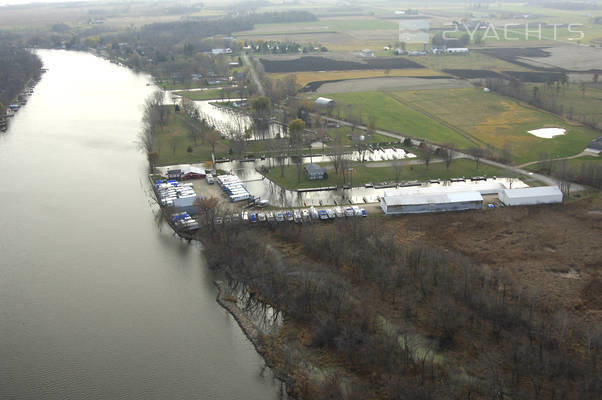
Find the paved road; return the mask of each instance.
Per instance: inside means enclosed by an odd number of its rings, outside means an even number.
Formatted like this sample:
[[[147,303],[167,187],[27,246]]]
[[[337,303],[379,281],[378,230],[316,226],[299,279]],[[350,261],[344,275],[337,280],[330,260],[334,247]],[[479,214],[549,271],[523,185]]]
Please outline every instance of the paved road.
[[[265,96],[265,91],[257,75],[253,64],[249,59],[247,54],[243,52],[242,57],[244,62],[249,68],[250,73],[252,78],[256,85],[258,92],[261,96]]]
[[[560,186],[560,182],[558,179],[524,170],[521,167],[531,164],[524,164],[520,166],[511,166],[491,160],[481,158],[480,162],[513,172],[515,174],[528,176],[541,182],[547,185],[556,186]],[[382,130],[375,130],[376,133],[403,141],[407,136]],[[351,126],[354,125],[346,121],[334,118],[321,116],[324,120],[337,123],[343,126]],[[475,160],[472,156],[455,150],[456,153],[455,158],[465,158]],[[580,191],[584,189],[583,186],[575,183],[571,183],[571,191]],[[412,144],[417,146],[422,142],[412,138]],[[362,125],[356,125],[357,129],[367,130],[367,127]],[[441,146],[431,144],[432,149],[436,149]],[[581,155],[577,155],[569,158],[575,158]]]

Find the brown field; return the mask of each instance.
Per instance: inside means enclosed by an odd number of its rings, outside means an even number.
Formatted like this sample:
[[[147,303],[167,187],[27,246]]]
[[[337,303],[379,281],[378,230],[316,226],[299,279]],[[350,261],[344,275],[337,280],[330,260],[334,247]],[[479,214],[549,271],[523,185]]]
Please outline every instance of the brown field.
[[[478,212],[425,215],[410,215],[399,218],[384,218],[385,223],[392,226],[408,241],[425,242],[461,253],[492,271],[506,275],[519,286],[530,290],[553,310],[562,309],[588,322],[602,322],[602,248],[599,241],[602,236],[602,199],[595,198],[570,202],[564,205],[503,208]]]
[[[302,87],[312,82],[319,81],[346,80],[352,79],[371,78],[396,77],[410,77],[433,76],[438,76],[442,73],[427,69],[392,69],[388,71],[382,70],[358,70],[336,71],[312,72],[301,72],[295,73],[297,79],[297,83]],[[282,73],[272,73],[268,75],[272,78],[281,79],[290,74]]]

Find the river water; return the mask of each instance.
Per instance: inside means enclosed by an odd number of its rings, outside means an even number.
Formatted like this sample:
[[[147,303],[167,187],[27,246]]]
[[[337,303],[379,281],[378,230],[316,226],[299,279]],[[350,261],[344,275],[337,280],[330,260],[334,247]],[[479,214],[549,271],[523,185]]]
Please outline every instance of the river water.
[[[147,86],[148,78],[88,54],[62,51],[39,51],[47,71],[27,105],[16,114],[7,132],[0,135],[0,364],[0,399],[276,399],[277,388],[269,374],[261,374],[263,363],[234,320],[215,301],[214,277],[204,264],[198,246],[189,245],[175,238],[170,230],[157,224],[148,197],[145,160],[136,145],[144,99],[154,88]]]

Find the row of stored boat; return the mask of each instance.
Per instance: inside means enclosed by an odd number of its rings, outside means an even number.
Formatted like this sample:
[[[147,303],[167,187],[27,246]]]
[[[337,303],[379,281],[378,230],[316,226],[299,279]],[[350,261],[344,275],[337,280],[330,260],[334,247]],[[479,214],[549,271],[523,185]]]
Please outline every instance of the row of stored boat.
[[[355,206],[350,207],[338,207],[323,209],[316,209],[312,207],[308,209],[300,209],[277,211],[258,212],[250,211],[252,212],[244,211],[239,214],[237,213],[230,215],[216,217],[215,224],[230,223],[277,223],[292,222],[301,224],[304,223],[310,223],[314,221],[322,221],[358,217],[367,217],[367,211],[363,208]]]

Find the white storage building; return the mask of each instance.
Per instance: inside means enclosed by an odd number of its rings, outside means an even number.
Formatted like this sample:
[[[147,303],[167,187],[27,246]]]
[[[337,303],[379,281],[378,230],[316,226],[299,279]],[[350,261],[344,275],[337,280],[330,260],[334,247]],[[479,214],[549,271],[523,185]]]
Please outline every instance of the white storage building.
[[[432,193],[400,194],[384,195],[381,199],[381,207],[385,214],[425,213],[430,212],[457,211],[475,209],[481,209],[483,206],[483,199],[480,193],[476,191],[468,191],[464,192]]]
[[[528,205],[562,203],[563,195],[560,189],[556,186],[545,186],[543,187],[531,187],[515,189],[505,189],[500,191],[499,198],[502,203],[508,206]]]

